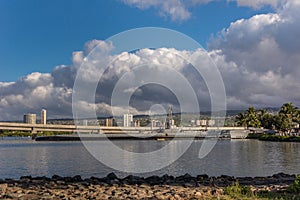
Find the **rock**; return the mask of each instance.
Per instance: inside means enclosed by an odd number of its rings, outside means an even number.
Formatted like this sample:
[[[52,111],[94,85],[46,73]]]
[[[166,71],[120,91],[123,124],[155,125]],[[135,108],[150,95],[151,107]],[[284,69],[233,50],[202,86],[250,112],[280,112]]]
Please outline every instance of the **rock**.
[[[24,200],[29,200],[27,199],[34,200],[39,200],[40,198],[40,196],[35,194],[26,194],[21,196],[17,199]]]
[[[82,179],[80,175],[77,175],[73,177],[73,181],[75,182],[79,182],[83,180]]]
[[[60,185],[61,185],[65,184],[65,181],[59,180],[57,180],[56,183]]]
[[[192,176],[188,175],[190,174],[186,174],[182,176],[175,177],[175,182],[179,183],[183,183],[188,182],[192,180]]]
[[[236,179],[232,176],[222,175],[218,178],[221,178],[229,181],[233,181]]]
[[[14,179],[10,179],[6,178],[4,181],[5,183],[12,184],[16,183],[16,180]]]
[[[110,180],[118,179],[118,177],[112,172],[113,173],[109,173],[106,177]]]
[[[24,193],[29,194],[35,194],[37,192],[34,190],[28,190]],[[21,189],[21,194],[23,192]]]
[[[0,185],[0,199],[89,199],[175,199],[222,199],[224,194],[224,187],[231,185],[237,182],[242,185],[250,185],[251,190],[254,194],[261,191],[280,192],[284,192],[288,188],[288,184],[294,180],[295,176],[280,173],[267,177],[243,177],[237,178],[230,176],[222,175],[218,177],[209,177],[206,175],[198,175],[196,178],[188,174],[176,177],[170,176],[166,174],[162,176],[151,176],[146,178],[130,175],[120,180],[115,174],[111,173],[104,178],[90,177],[92,178],[82,180],[81,176],[67,177],[61,177],[55,174],[52,179],[41,177],[33,178],[29,176],[23,176],[18,180],[10,179],[2,180],[5,182]]]
[[[50,181],[50,179],[48,177],[44,176],[37,176],[39,177],[34,177],[30,179],[33,180],[37,180],[46,181]]]
[[[123,183],[121,182],[117,179],[113,179],[115,180],[109,180],[106,182],[110,185],[119,185]]]
[[[73,182],[73,178],[71,177],[63,177],[63,181],[68,182]]]
[[[174,176],[170,176],[167,174],[163,175],[160,179],[165,183],[166,182],[175,182],[172,180],[175,180]]]
[[[52,178],[52,180],[63,180],[63,177],[62,177],[58,175],[53,175]]]
[[[200,194],[202,193],[198,191],[196,193],[195,191],[195,196],[198,200],[199,199],[204,195]]]
[[[108,180],[105,176],[105,178],[98,178],[93,176],[89,179],[91,183],[95,184],[104,183],[108,182]]]
[[[193,177],[189,174],[187,173],[182,177],[187,178],[191,178]]]
[[[145,179],[145,183],[147,183],[151,185],[157,185],[161,183],[161,180],[159,176],[151,176],[146,178]]]
[[[202,180],[207,179],[210,177],[206,174],[201,174],[203,175],[199,175],[195,178],[197,178],[197,180]]]
[[[187,187],[195,187],[196,185],[196,183],[192,183],[188,182],[190,183],[183,183],[182,186]]]
[[[130,184],[140,184],[144,183],[144,178],[137,176],[130,175],[121,180],[124,181],[125,181]]]
[[[5,184],[1,184],[0,187],[0,193],[1,195],[5,195],[8,187],[8,185],[6,182]]]
[[[30,179],[28,180],[32,179],[32,176],[22,176],[21,175],[20,180],[25,179]]]

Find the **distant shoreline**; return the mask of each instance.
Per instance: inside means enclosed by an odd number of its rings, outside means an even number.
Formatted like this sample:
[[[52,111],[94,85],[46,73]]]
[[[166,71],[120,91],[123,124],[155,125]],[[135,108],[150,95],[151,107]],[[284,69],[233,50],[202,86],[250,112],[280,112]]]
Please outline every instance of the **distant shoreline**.
[[[184,136],[180,135],[181,136],[177,136],[165,134],[159,134],[151,136],[144,135],[144,136],[121,134],[106,134],[104,135],[96,135],[92,136],[86,135],[88,136],[71,135],[67,136],[67,135],[47,136],[42,136],[35,139],[37,141],[85,141],[106,140],[157,140],[159,141],[177,139],[205,139],[205,137],[192,137],[188,135]]]
[[[300,142],[300,136],[281,136],[277,135],[263,134],[249,134],[247,138],[248,139],[256,139],[262,141],[279,142]]]

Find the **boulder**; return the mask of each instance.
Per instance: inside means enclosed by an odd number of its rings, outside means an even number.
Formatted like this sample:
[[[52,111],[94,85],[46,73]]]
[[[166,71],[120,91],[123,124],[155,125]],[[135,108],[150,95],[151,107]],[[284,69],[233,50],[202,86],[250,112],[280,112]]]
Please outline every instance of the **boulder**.
[[[116,174],[112,172],[110,173],[105,177],[110,180],[118,179],[119,178],[115,175]]]

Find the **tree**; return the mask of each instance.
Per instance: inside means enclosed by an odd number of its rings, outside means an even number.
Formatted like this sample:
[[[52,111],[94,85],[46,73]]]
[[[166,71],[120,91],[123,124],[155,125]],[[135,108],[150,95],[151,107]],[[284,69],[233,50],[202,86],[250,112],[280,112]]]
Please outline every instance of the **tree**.
[[[258,113],[257,112],[254,108],[255,107],[249,107],[247,111],[244,113],[239,113],[236,118],[238,125],[248,127],[254,127],[259,128],[261,125],[261,123],[258,117]]]
[[[297,117],[299,113],[299,110],[290,102],[282,105],[278,114],[276,117],[276,125],[275,125],[277,129],[282,131],[286,131],[292,128],[293,126],[293,122],[295,122],[297,121]]]
[[[261,125],[261,123],[259,119],[258,118],[258,114],[254,107],[249,107],[247,111],[246,112],[247,127],[252,127],[259,128]]]
[[[254,127],[258,128],[262,126],[263,127],[269,129],[273,129],[273,126],[275,126],[276,130],[285,131],[287,131],[294,127],[294,123],[300,123],[300,109],[296,107],[290,102],[282,105],[277,115],[275,115],[268,113],[265,109],[261,109],[257,111],[256,111],[254,107],[249,107],[246,112],[242,113],[239,113],[236,117],[236,122],[237,122],[239,126],[250,127]]]
[[[246,115],[243,113],[238,113],[238,115],[236,117],[236,121],[239,127],[240,126],[247,127]]]
[[[273,128],[274,120],[274,115],[273,115],[269,113],[266,113],[268,112],[264,109],[260,109],[258,112],[258,117],[262,127],[269,129],[272,129]]]
[[[285,131],[286,131],[292,128],[292,121],[283,114],[279,114],[275,116],[275,126],[276,130]]]
[[[296,109],[293,116],[293,121],[299,124],[300,124],[300,109],[296,108]]]
[[[283,104],[281,108],[280,109],[279,114],[291,115],[292,116],[296,109],[296,107],[294,107],[292,102],[287,103]]]

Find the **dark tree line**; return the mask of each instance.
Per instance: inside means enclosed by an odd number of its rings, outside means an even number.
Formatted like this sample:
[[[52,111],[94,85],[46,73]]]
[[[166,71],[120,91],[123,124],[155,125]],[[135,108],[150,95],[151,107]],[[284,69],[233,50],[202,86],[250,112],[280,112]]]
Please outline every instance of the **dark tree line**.
[[[269,129],[275,129],[281,131],[287,131],[294,127],[295,123],[300,123],[300,109],[296,107],[290,102],[282,105],[278,113],[277,114],[273,114],[269,113],[264,109],[259,109],[257,110],[253,107],[248,108],[244,113],[239,113],[236,117],[236,121],[239,126],[249,127],[253,127],[258,128],[263,127]]]

